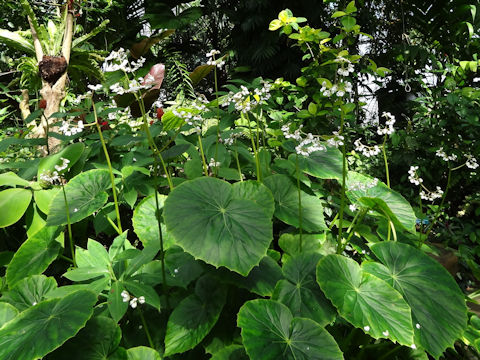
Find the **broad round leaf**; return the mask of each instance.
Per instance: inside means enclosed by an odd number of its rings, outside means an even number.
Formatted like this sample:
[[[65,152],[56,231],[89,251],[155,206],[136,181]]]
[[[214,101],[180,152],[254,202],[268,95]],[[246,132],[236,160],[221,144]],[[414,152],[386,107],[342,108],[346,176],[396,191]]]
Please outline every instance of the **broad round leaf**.
[[[410,308],[403,298],[401,294],[386,282],[362,270],[360,266],[353,260],[340,255],[327,255],[320,260],[317,266],[317,281],[326,296],[338,310],[341,316],[356,327],[362,329],[374,338],[386,338],[410,347],[413,343],[413,332]]]
[[[265,255],[273,237],[271,220],[266,214],[264,208],[251,200],[235,198],[230,184],[219,179],[204,177],[182,183],[171,192],[165,202],[164,211],[164,218],[169,232],[174,236],[176,243],[193,256],[215,266],[224,266],[245,276],[256,266]]]
[[[316,151],[307,156],[298,155],[298,163],[301,171],[321,179],[334,179],[341,180],[343,172],[343,160],[342,153],[337,148],[333,147],[327,146],[325,151]],[[289,160],[296,164],[296,154],[290,154]]]
[[[265,178],[264,183],[271,191],[275,200],[275,216],[280,220],[288,224],[298,228],[300,226],[299,209],[299,198],[297,186],[291,181],[289,177],[285,175],[278,174]],[[302,227],[305,231],[312,232],[326,230],[327,227],[324,221],[323,208],[322,204],[319,198],[313,196],[301,191],[301,205]]]
[[[273,196],[269,189],[262,184],[257,181],[251,180],[246,181],[233,183],[233,194],[234,198],[241,199],[246,199],[251,200],[263,207],[268,217],[271,218],[273,215],[275,207]]]
[[[144,247],[154,243],[159,244],[160,242],[160,237],[156,213],[156,203],[155,194],[152,194],[141,201],[136,207],[132,219],[134,230]],[[172,246],[175,242],[171,235],[167,232],[164,224],[162,223],[163,246],[165,250]],[[166,197],[167,196],[158,194],[159,210],[162,211]]]
[[[18,185],[25,187],[29,187],[30,183],[17,175],[16,173],[10,171],[5,173],[0,174],[0,186],[7,186],[14,187]]]
[[[370,177],[354,172],[349,172],[347,180],[347,195],[352,202],[358,202],[360,206],[374,208],[379,213],[383,215],[387,214],[396,226],[400,226],[413,233],[415,233],[416,216],[411,206],[403,196],[393,190],[389,189],[384,183],[379,181],[374,187],[374,179]]]
[[[453,347],[455,340],[461,337],[467,325],[467,310],[463,294],[455,281],[445,268],[421,251],[411,246],[396,242],[384,242],[370,246],[373,252],[384,265],[376,263],[363,263],[363,269],[388,282],[403,295],[406,301],[411,306],[415,335],[415,342],[437,358],[449,347]]]
[[[70,160],[67,167],[59,173],[65,173],[70,168],[78,161],[82,154],[85,148],[85,144],[78,142],[68,146],[59,152],[48,156],[43,158],[40,162],[38,166],[37,177],[39,180],[41,174],[48,171],[52,173],[56,171],[55,166],[60,166],[63,162],[62,158]]]
[[[29,205],[32,197],[32,192],[29,190],[18,188],[5,189],[7,190],[0,191],[0,209],[2,210],[2,214],[0,217],[0,228],[9,226],[17,222],[23,216]]]
[[[0,302],[0,328],[6,323],[16,317],[19,312],[14,306],[9,304],[9,303],[4,302]]]
[[[223,308],[226,296],[226,290],[210,277],[205,276],[198,280],[196,284],[195,293],[187,297],[176,306],[169,318],[167,325],[167,330],[165,338],[165,356],[169,356],[178,353],[182,353],[193,348],[205,338],[216,323]]]
[[[104,360],[108,358],[110,354],[114,353],[120,342],[121,338],[121,331],[119,326],[110,318],[102,316],[92,317],[87,323],[85,327],[73,338],[69,340],[62,346],[48,356],[49,359],[56,360],[86,360]]]
[[[0,358],[4,360],[32,360],[40,358],[52,351],[78,332],[82,328],[93,313],[93,306],[97,300],[96,294],[86,290],[80,290],[64,297],[44,301],[24,311],[11,321],[0,328]]]
[[[108,199],[108,194],[104,191],[111,186],[109,174],[109,170],[99,169],[94,169],[80,174],[71,179],[68,184],[64,187],[66,194],[68,205],[68,209],[71,223],[75,223],[89,216],[94,212],[98,210],[105,204]],[[48,212],[47,225],[63,225],[67,224],[67,208],[65,203],[63,191],[59,191],[53,198]]]
[[[259,299],[246,302],[240,309],[237,322],[241,330],[241,334],[247,353],[252,360],[270,360],[287,359],[292,360],[343,359],[343,355],[333,337],[317,323],[310,319],[294,318],[288,308],[277,301]]]
[[[59,234],[61,229],[58,227],[49,227],[47,226],[38,231],[24,242],[16,252],[9,265],[6,272],[7,282],[11,289],[18,281],[31,275],[41,274],[57,257],[62,246],[56,239]]]
[[[334,320],[336,313],[335,309],[319,288],[315,279],[315,274],[316,266],[322,255],[311,253],[302,253],[289,258],[285,261],[282,269],[285,279],[278,282],[275,289],[272,299],[280,302],[287,306],[295,317],[309,318],[324,326],[330,323]]]
[[[25,278],[17,282],[8,292],[4,293],[1,299],[16,307],[18,310],[22,311],[39,303],[48,297],[49,293],[57,288],[57,281],[52,277],[47,277],[44,275],[34,275],[27,278]]]
[[[155,350],[151,348],[143,346],[138,346],[140,347],[136,347],[128,349],[127,352],[128,360],[161,360],[161,357],[159,353]]]

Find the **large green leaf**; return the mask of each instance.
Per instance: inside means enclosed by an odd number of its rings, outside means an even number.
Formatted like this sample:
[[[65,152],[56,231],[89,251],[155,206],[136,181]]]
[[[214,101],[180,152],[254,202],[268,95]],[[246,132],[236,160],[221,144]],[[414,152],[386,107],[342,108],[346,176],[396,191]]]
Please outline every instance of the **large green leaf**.
[[[4,302],[0,302],[0,328],[6,323],[16,317],[19,312],[18,311],[14,306]]]
[[[9,226],[17,222],[23,215],[27,209],[30,203],[32,196],[32,192],[29,190],[18,188],[5,189],[7,190],[0,191],[0,209],[2,210],[2,214],[0,217],[0,228]]]
[[[289,177],[285,175],[278,174],[265,178],[264,183],[271,191],[275,200],[275,216],[282,221],[288,224],[296,227],[300,227],[299,206],[299,198],[297,186],[291,181]],[[324,221],[323,208],[321,201],[317,197],[309,195],[301,190],[301,206],[302,228],[310,233],[327,229],[327,227]]]
[[[338,310],[339,314],[356,327],[362,329],[371,336],[375,338],[386,338],[410,347],[413,343],[413,332],[410,308],[403,298],[401,294],[386,282],[362,270],[360,266],[353,260],[340,255],[331,254],[322,258],[317,265],[317,281],[326,296]]]
[[[152,194],[141,201],[136,207],[132,219],[134,230],[140,240],[145,247],[153,243],[160,244],[160,236],[156,214],[157,209],[156,204],[155,194]],[[174,244],[174,240],[170,234],[166,231],[166,227],[162,223],[162,228],[163,246],[165,250]],[[158,203],[159,211],[161,211],[164,205],[165,200],[167,196],[158,194]]]
[[[10,288],[14,286],[20,280],[31,275],[41,274],[57,257],[62,246],[56,239],[59,234],[61,229],[58,227],[44,227],[24,242],[16,252],[9,265],[6,272],[7,282]]]
[[[310,175],[323,179],[334,179],[341,180],[343,172],[343,160],[342,153],[337,148],[333,147],[327,146],[325,151],[317,151],[307,156],[298,155],[298,162],[300,170]],[[288,157],[291,162],[296,163],[296,154],[292,154]]]
[[[214,353],[213,354],[210,360],[249,360],[249,358],[246,353],[244,347],[241,345],[229,345]]]
[[[78,142],[68,146],[59,152],[48,156],[43,158],[38,165],[37,178],[40,179],[40,175],[45,172],[49,172],[52,173],[56,171],[55,166],[61,166],[63,162],[62,158],[70,160],[66,168],[58,173],[62,174],[66,172],[78,161],[82,154],[85,148],[85,144]]]
[[[159,353],[155,350],[151,348],[143,346],[138,346],[140,347],[136,347],[128,349],[127,352],[128,360],[161,360],[161,357]]]
[[[245,276],[256,266],[265,255],[272,239],[272,221],[266,214],[264,208],[251,200],[235,198],[232,187],[229,183],[213,178],[204,177],[182,183],[172,191],[165,202],[164,217],[167,228],[175,238],[178,245],[194,256],[216,266],[224,266]]]
[[[5,173],[0,174],[0,186],[5,186],[14,187],[18,185],[25,187],[29,187],[30,183],[17,175],[16,173],[10,171]]]
[[[38,191],[34,191],[34,200],[37,206],[43,213],[48,215],[48,210],[52,201],[52,200],[55,196],[61,190],[57,188],[54,188],[50,189],[46,189]]]
[[[110,318],[102,316],[97,316],[92,318],[87,322],[85,327],[73,338],[69,340],[62,346],[48,356],[48,359],[57,360],[63,360],[67,359],[72,360],[106,360],[110,355],[114,353],[120,342],[121,338],[121,331],[119,326]]]
[[[14,48],[30,55],[35,56],[35,50],[33,45],[33,41],[24,37],[16,32],[12,32],[8,30],[4,29],[0,29],[0,43],[3,43],[10,47]]]
[[[22,312],[15,318],[0,328],[0,358],[4,360],[34,360],[42,357],[61,345],[68,339],[72,337],[82,328],[93,313],[93,306],[97,300],[96,294],[86,290],[81,290],[62,298],[58,298],[44,301]]]
[[[215,280],[206,275],[197,281],[194,294],[190,295],[177,305],[169,318],[167,325],[167,330],[165,338],[165,356],[169,356],[178,353],[182,353],[195,347],[210,331],[217,321],[225,302],[226,294],[226,289],[218,284]]]
[[[453,347],[455,340],[461,337],[467,325],[467,310],[463,294],[455,281],[444,267],[421,251],[411,246],[396,242],[383,242],[371,246],[372,251],[384,265],[377,263],[363,263],[363,269],[386,281],[401,293],[411,308],[415,334],[415,344],[419,345],[436,358],[439,358],[448,347]]]
[[[288,308],[277,301],[260,299],[249,301],[242,306],[238,314],[238,326],[242,329],[241,334],[247,353],[252,360],[276,360],[280,359],[291,360],[343,359],[343,355],[333,337],[323,328],[311,319],[299,318],[294,318]]]
[[[273,196],[269,189],[262,184],[257,181],[251,180],[241,182],[237,182],[233,184],[233,194],[234,198],[239,199],[246,199],[251,200],[260,205],[264,208],[265,212],[270,219],[272,217],[275,209],[275,205]]]
[[[101,208],[105,204],[108,199],[108,194],[104,191],[111,186],[109,174],[109,170],[99,169],[84,172],[72,178],[64,188],[66,193],[70,222],[74,223],[82,220]],[[67,224],[67,210],[64,198],[64,194],[61,190],[53,198],[48,212],[47,225],[63,225]]]
[[[379,181],[374,187],[374,179],[370,177],[354,172],[348,172],[347,185],[348,190],[347,195],[351,201],[357,203],[363,207],[368,207],[373,209],[380,214],[389,218],[397,227],[402,227],[411,232],[415,233],[416,216],[410,204],[398,193],[388,188],[384,183]]]
[[[322,255],[311,253],[302,253],[286,259],[282,269],[285,279],[278,282],[275,289],[272,299],[280,302],[287,306],[295,317],[309,318],[324,326],[330,323],[334,320],[336,313],[335,309],[319,288],[315,279],[315,274],[316,266]]]
[[[36,305],[47,298],[48,294],[57,288],[56,280],[52,277],[47,277],[43,275],[33,275],[19,281],[7,292],[3,294],[1,300],[9,303],[14,306],[19,310],[22,311]]]

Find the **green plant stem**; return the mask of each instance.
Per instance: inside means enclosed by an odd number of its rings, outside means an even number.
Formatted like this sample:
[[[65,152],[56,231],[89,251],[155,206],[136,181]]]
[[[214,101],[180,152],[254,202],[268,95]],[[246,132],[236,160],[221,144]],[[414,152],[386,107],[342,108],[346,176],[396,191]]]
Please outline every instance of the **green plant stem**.
[[[253,150],[256,162],[257,181],[261,182],[261,172],[260,168],[259,157],[255,143],[255,142],[252,131],[248,114],[247,112],[246,117],[244,117],[243,112],[241,112],[241,116],[242,120],[246,120],[248,124],[249,132],[252,146],[252,150]]]
[[[64,198],[66,209],[67,224],[69,239],[70,251],[71,251],[73,266],[77,267],[75,256],[73,238],[71,226],[70,216],[69,211],[69,207],[64,187],[63,185],[61,186]]]
[[[147,136],[147,139],[149,143],[150,148],[155,158],[159,160],[162,165],[165,175],[166,175],[170,190],[173,190],[174,186],[167,168],[160,151],[156,145],[152,135],[149,129],[149,126],[146,114],[145,106],[142,98],[135,95],[136,99],[139,104],[142,115],[144,129]]]
[[[338,218],[339,213],[337,213],[331,222],[329,228],[329,230],[332,230],[333,226],[334,226],[336,221]]]
[[[218,146],[220,139],[220,121],[219,112],[218,91],[218,87],[217,70],[217,66],[215,66],[214,69],[214,78],[215,94],[216,98],[217,126],[217,135],[215,151],[215,155],[214,159],[215,163],[217,163],[218,155]],[[218,175],[218,171],[219,167],[215,166],[214,169],[214,174],[216,178]],[[215,56],[214,59],[215,61]]]
[[[112,188],[114,203],[117,220],[117,226],[120,234],[123,233],[120,215],[116,189],[115,182],[115,178],[113,172],[113,170],[108,152],[104,138],[102,132],[100,125],[98,123],[98,119],[95,104],[92,97],[91,101],[94,113],[94,119],[100,139],[102,146],[106,159],[109,171]]]
[[[236,138],[235,141],[235,156],[237,167],[239,174],[240,181],[243,182],[243,175],[241,171],[241,168],[238,155],[237,147],[236,142]]]
[[[61,254],[60,253],[59,257],[64,260],[73,264],[75,264],[73,260],[73,259],[70,258]]]
[[[302,251],[302,235],[303,231],[302,226],[302,204],[301,199],[300,178],[300,174],[299,165],[298,154],[296,154],[296,166],[297,184],[298,196],[299,212],[298,217],[299,215],[299,249],[301,253]]]
[[[389,171],[388,161],[386,152],[386,148],[387,134],[385,134],[383,143],[382,148],[383,155],[385,167],[386,179],[387,183],[387,187],[390,188],[390,184]]]
[[[342,166],[342,178],[341,199],[341,203],[339,213],[339,220],[337,244],[337,254],[341,253],[343,245],[342,244],[342,233],[344,209],[346,201],[345,191],[346,181],[346,171],[347,173],[346,164],[346,148],[344,143],[342,146],[342,159],[343,157]],[[343,134],[345,114],[343,108],[341,108],[341,120],[340,133]]]
[[[357,224],[362,222],[368,210],[369,209],[362,209],[361,211],[357,212],[357,213],[352,221],[352,222],[347,230],[347,234],[349,234],[348,238],[346,240],[342,245],[341,253],[343,252],[350,241],[352,236],[354,235],[354,231],[353,231],[357,225]]]
[[[200,134],[198,134],[198,139],[199,147],[201,155],[203,167],[204,172],[205,176],[208,176],[208,166],[207,166],[204,152],[203,148],[202,141]]]
[[[148,342],[150,347],[154,349],[154,344],[149,331],[148,326],[143,315],[143,313],[139,307],[138,311],[139,310],[140,317],[143,325]]]

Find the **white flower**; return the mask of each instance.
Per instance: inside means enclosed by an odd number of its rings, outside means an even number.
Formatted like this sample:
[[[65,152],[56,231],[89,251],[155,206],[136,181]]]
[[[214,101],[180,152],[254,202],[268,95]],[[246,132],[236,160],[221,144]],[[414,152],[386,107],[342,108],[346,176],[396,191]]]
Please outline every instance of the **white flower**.
[[[390,336],[389,335],[389,331],[387,330],[383,331],[382,334],[386,337]]]
[[[333,147],[337,147],[345,145],[344,144],[344,136],[339,134],[339,132],[335,131],[333,133],[333,137],[332,137],[327,140],[327,144]]]
[[[220,162],[216,162],[214,158],[211,158],[208,165],[210,168],[217,167],[218,167],[222,164]]]
[[[350,211],[355,212],[357,210],[357,206],[354,204],[353,204],[349,205],[349,207]]]
[[[125,290],[124,289],[121,293],[122,301],[125,302],[129,302],[130,298],[131,298],[129,293]]]
[[[385,112],[381,115],[387,119],[385,123],[386,127],[380,127],[380,125],[377,129],[377,134],[380,135],[388,135],[392,134],[395,130],[393,126],[396,121],[395,118],[392,114],[388,112]]]
[[[436,156],[437,156],[441,158],[445,161],[454,161],[457,159],[457,155],[453,154],[452,155],[448,155],[444,152],[443,147],[440,147],[436,152]]]
[[[102,84],[92,85],[90,84],[86,87],[93,91],[97,91],[102,89],[103,88]]]
[[[308,133],[306,138],[301,141],[299,145],[297,145],[295,149],[297,154],[305,156],[309,156],[312,153],[318,151],[326,151],[326,147],[322,144],[320,143],[318,139],[314,137],[311,133]]]
[[[140,304],[144,304],[145,302],[145,297],[144,296],[140,296],[138,299],[138,301]]]
[[[364,330],[367,331],[371,330],[370,329],[370,326],[366,325],[365,327],[364,325]]]
[[[438,185],[436,188],[436,191],[434,191],[422,190],[420,193],[421,199],[433,202],[434,200],[442,197],[443,195],[443,191]]]
[[[410,182],[416,185],[420,185],[420,183],[423,183],[423,179],[420,177],[419,176],[416,171],[417,171],[419,167],[417,166],[411,166],[408,172],[409,176],[408,178]]]
[[[134,298],[130,300],[130,303],[129,303],[132,308],[135,309],[137,306],[138,299],[136,298]]]
[[[465,157],[467,157],[466,166],[471,169],[475,169],[479,167],[479,165],[476,159],[470,154],[465,154]]]
[[[361,139],[358,139],[354,141],[355,150],[363,154],[364,156],[369,157],[377,155],[382,151],[378,145],[371,146],[367,146],[361,143]]]

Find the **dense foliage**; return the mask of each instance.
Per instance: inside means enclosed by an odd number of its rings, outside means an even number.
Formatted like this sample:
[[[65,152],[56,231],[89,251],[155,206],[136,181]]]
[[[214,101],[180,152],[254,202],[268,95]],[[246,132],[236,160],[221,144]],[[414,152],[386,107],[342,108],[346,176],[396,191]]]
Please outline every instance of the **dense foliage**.
[[[478,312],[480,273],[480,183],[478,179],[480,90],[477,85],[479,6],[466,1],[326,1],[312,6],[311,2],[211,0],[189,2],[140,0],[42,1],[6,1],[0,4],[0,10],[12,16],[0,20],[0,206],[0,359],[339,359],[477,359],[480,355],[480,320]]]

